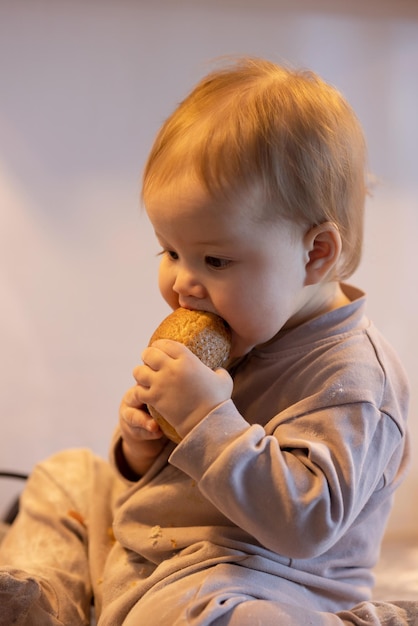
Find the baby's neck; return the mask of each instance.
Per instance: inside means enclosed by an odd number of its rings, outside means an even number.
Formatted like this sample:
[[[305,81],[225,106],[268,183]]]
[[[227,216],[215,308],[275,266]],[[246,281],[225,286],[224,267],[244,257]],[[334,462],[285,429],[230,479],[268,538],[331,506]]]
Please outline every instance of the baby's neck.
[[[344,292],[338,281],[332,281],[323,284],[307,287],[305,294],[305,303],[293,317],[288,322],[284,327],[286,329],[294,327],[321,315],[346,305],[350,303],[350,300]]]
[[[322,285],[320,285],[312,301],[311,318],[318,316],[339,308],[348,304],[350,300],[344,292],[340,283],[336,281],[332,281]]]

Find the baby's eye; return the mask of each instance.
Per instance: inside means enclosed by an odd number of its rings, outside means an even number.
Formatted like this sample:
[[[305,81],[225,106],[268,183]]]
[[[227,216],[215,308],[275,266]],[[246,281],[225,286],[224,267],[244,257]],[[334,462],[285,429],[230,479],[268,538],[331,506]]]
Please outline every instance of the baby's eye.
[[[205,259],[206,264],[213,268],[218,269],[223,269],[230,265],[231,261],[232,260],[210,256],[206,256]]]
[[[172,260],[178,260],[179,257],[177,253],[171,250],[165,249],[164,248],[156,255],[159,256],[167,256]]]

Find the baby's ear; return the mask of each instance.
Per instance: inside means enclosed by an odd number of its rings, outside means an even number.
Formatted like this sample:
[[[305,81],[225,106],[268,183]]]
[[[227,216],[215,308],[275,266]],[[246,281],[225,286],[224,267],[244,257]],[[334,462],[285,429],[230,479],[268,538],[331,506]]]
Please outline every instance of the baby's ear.
[[[340,258],[342,246],[341,236],[337,225],[332,222],[327,222],[313,227],[305,234],[304,243],[306,252],[305,277],[305,286],[317,284],[325,279],[331,280],[335,280],[334,271]]]

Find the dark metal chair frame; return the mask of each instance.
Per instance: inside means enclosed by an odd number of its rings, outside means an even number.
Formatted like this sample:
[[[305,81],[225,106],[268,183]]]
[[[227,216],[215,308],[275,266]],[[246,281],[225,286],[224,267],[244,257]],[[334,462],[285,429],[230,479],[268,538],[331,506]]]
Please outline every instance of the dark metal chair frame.
[[[7,524],[11,524],[17,516],[19,509],[19,501],[20,499],[18,495],[12,502],[6,511],[2,518],[2,521]],[[26,481],[29,475],[23,473],[10,471],[0,471],[0,478],[6,478],[15,479],[19,480]]]

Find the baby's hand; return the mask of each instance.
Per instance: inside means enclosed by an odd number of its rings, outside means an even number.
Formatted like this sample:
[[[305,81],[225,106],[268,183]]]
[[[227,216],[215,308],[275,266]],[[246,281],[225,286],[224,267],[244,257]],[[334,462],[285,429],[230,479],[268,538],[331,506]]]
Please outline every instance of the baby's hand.
[[[127,391],[124,396],[121,403],[119,413],[119,421],[122,439],[122,449],[124,457],[130,468],[139,476],[143,475],[151,465],[154,460],[165,446],[167,441],[158,425],[148,412],[140,397],[141,388],[136,385]]]
[[[142,355],[144,365],[135,368],[134,375],[140,389],[138,396],[144,403],[152,406],[171,424],[180,435],[184,436],[212,410],[231,397],[233,385],[231,377],[224,369],[212,370],[201,362],[190,350],[176,341],[161,339],[153,343],[151,347],[146,348]]]

